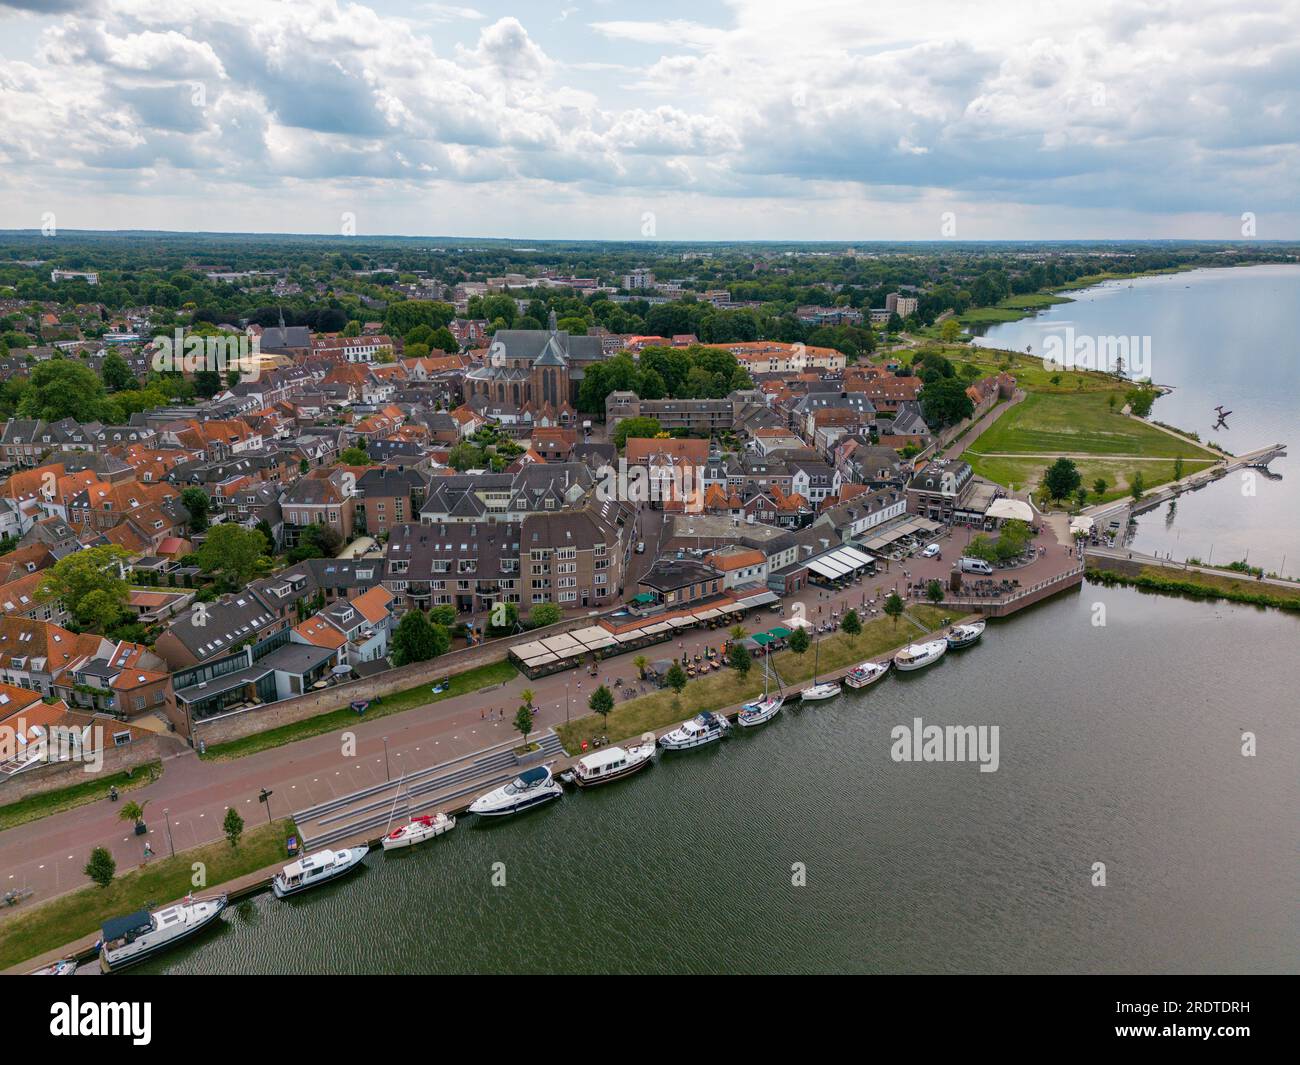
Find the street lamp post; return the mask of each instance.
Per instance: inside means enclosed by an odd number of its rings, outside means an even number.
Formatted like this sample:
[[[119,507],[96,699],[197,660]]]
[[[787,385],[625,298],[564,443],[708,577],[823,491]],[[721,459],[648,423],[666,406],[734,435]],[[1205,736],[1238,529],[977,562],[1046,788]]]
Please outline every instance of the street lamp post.
[[[388,741],[386,736],[381,738],[384,745],[385,755],[386,777],[389,782],[391,782],[391,771],[389,762]]]
[[[175,858],[175,852],[169,816],[169,809],[164,808],[164,815],[166,824],[169,843],[169,848],[171,857]]]

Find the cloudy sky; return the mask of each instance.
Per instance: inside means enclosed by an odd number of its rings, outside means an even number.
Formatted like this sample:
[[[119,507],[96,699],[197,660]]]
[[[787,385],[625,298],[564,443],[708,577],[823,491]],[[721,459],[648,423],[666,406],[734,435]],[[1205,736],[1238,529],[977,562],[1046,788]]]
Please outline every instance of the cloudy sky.
[[[350,218],[357,233],[613,239],[939,239],[1137,237],[1238,238],[1248,211],[1260,238],[1300,238],[1300,0],[1071,0],[909,0],[704,0],[432,3],[416,0],[0,0],[0,228],[35,228],[52,211],[59,227],[338,233]]]

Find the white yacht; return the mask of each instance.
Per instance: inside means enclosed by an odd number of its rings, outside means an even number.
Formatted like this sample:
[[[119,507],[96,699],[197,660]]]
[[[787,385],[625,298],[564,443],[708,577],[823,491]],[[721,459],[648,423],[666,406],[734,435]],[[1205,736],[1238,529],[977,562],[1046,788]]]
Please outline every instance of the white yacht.
[[[986,623],[983,619],[972,623],[954,626],[947,636],[947,644],[950,649],[957,649],[971,646],[979,640],[985,629]]]
[[[770,692],[770,682],[769,655],[764,653],[764,693],[762,698],[743,705],[737,717],[737,723],[743,727],[754,727],[765,723],[775,717],[784,704],[784,696],[779,692],[774,694]]]
[[[708,711],[704,711],[692,719],[685,722],[677,728],[660,737],[659,744],[667,750],[685,750],[705,745],[720,740],[729,730],[730,724],[726,718]]]
[[[101,970],[106,973],[116,971],[149,958],[198,932],[219,919],[227,903],[227,894],[222,894],[209,898],[196,900],[188,897],[182,902],[153,912],[142,910],[126,916],[111,919],[103,925],[99,955]]]
[[[276,898],[283,898],[296,894],[337,878],[358,867],[369,850],[368,844],[340,850],[324,850],[303,858],[284,867],[283,871],[273,877],[272,885]]]
[[[895,667],[901,671],[909,671],[919,669],[929,665],[941,658],[949,647],[945,638],[918,644],[912,644],[906,647],[896,654],[893,660]]]
[[[418,815],[411,818],[407,823],[387,833],[380,842],[384,851],[409,847],[448,832],[455,827],[456,821],[454,817],[441,812],[430,815]]]
[[[820,641],[815,648],[815,655],[814,672],[811,685],[800,692],[800,700],[806,702],[827,700],[841,694],[841,687],[839,683],[833,682],[818,683],[817,676],[819,665],[819,651]]]
[[[559,782],[554,779],[549,768],[545,766],[536,766],[526,770],[509,783],[477,798],[469,807],[470,811],[481,816],[505,816],[518,813],[561,797],[564,791]]]
[[[737,723],[743,727],[754,727],[765,723],[775,717],[782,707],[784,702],[784,697],[779,694],[773,694],[752,702],[744,704],[737,716]]]
[[[887,660],[883,662],[867,661],[854,668],[845,678],[845,682],[850,688],[859,689],[867,687],[883,678],[888,673],[891,663]]]
[[[582,757],[574,764],[571,781],[581,788],[590,788],[630,776],[651,764],[656,749],[653,734],[647,734],[639,744],[625,748],[617,746],[604,748]]]

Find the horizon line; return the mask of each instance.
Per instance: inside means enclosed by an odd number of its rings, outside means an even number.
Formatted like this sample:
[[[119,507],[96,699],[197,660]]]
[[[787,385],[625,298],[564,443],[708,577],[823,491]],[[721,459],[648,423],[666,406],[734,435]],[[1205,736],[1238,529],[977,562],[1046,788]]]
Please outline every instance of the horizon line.
[[[227,231],[209,230],[60,228],[55,235],[45,235],[39,227],[0,229],[0,236],[38,237],[44,240],[56,241],[59,235],[130,236],[251,237],[263,238],[284,237],[359,243],[365,240],[424,240],[446,242],[525,242],[541,244],[579,243],[657,246],[726,245],[872,246],[893,245],[917,245],[957,247],[988,244],[1027,245],[1062,244],[1102,245],[1113,244],[1209,244],[1248,247],[1300,244],[1300,238],[1122,237],[965,238],[854,238],[832,239],[757,238],[737,239],[715,238],[676,239],[658,238],[548,237],[385,233],[349,235],[303,231]]]

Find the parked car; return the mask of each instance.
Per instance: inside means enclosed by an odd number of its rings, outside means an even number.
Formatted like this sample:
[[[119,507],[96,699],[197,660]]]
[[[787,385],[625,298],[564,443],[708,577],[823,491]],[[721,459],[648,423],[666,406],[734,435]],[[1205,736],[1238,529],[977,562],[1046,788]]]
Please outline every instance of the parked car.
[[[635,553],[640,554],[645,554],[645,541],[637,541],[635,548]]]
[[[936,543],[932,543],[925,548],[921,553],[922,557],[927,558],[942,558],[940,546]]]

